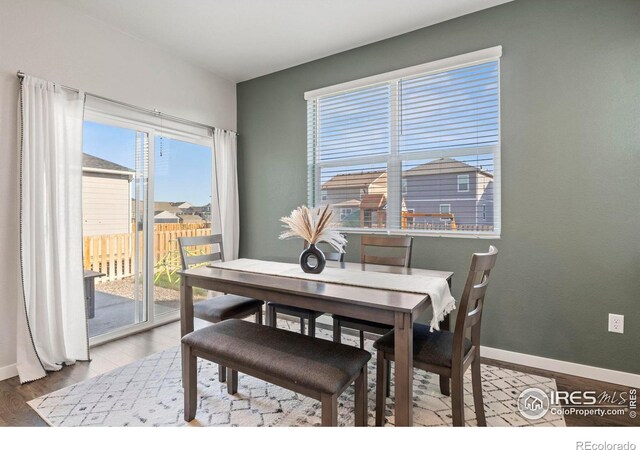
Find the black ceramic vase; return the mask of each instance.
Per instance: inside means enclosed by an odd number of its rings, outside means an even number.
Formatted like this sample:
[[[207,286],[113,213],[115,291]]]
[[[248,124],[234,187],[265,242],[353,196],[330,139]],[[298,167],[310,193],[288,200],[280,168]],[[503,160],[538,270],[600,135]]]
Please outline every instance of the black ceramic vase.
[[[318,274],[322,272],[326,264],[326,260],[325,256],[322,251],[315,246],[315,244],[310,244],[301,254],[299,260],[300,265],[302,269],[305,273],[309,273]]]

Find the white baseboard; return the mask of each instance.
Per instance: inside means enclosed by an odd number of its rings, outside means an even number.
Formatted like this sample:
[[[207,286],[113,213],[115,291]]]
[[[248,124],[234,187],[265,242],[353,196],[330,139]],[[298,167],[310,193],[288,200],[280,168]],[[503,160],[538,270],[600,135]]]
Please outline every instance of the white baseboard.
[[[482,346],[481,351],[482,357],[551,371],[581,377],[627,386],[636,387],[640,387],[640,374],[636,374],[618,371],[547,358],[488,347]]]
[[[542,357],[483,346],[481,348],[481,355],[484,357],[497,360],[541,369],[581,377],[632,387],[640,387],[640,374],[636,374],[618,371]],[[329,325],[333,325],[330,316],[321,316],[317,322]]]
[[[0,381],[10,378],[11,378],[18,375],[16,363],[11,365],[5,366],[4,367],[0,367]]]

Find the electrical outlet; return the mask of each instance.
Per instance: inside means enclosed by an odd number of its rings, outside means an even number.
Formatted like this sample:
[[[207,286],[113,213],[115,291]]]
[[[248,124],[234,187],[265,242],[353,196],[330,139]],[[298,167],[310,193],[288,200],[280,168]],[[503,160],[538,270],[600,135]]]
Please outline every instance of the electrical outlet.
[[[624,316],[617,314],[609,314],[608,325],[608,331],[611,332],[623,334],[624,332]]]

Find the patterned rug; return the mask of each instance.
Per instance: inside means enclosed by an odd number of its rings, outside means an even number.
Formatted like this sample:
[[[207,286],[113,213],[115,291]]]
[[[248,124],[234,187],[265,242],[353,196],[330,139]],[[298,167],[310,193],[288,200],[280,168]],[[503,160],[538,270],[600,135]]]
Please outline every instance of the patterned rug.
[[[183,391],[181,385],[181,364],[180,351],[177,346],[101,375],[32,400],[28,403],[50,426],[319,426],[321,417],[320,402],[243,374],[239,376],[238,393],[232,396],[227,394],[225,385],[218,382],[217,365],[199,359],[198,388],[199,400],[196,419],[188,424],[183,421]],[[549,414],[535,421],[528,421],[520,415],[517,409],[517,399],[524,388],[535,387],[547,390],[556,388],[555,380],[491,366],[483,365],[482,372],[484,399],[488,426],[566,426],[563,417]],[[414,374],[414,426],[451,426],[451,406],[449,397],[440,394],[438,376],[415,369]],[[354,392],[352,386],[339,398],[339,426],[350,426],[354,424],[353,404]],[[465,382],[465,417],[467,426],[476,426],[469,370]],[[369,363],[369,425],[374,425],[375,403],[375,355]],[[386,419],[388,425],[393,425],[393,382],[392,395],[387,402]],[[318,328],[316,336],[331,340],[331,332]],[[279,327],[296,329],[297,325],[285,320],[279,320]],[[356,338],[344,335],[344,343],[358,346]],[[366,349],[373,353],[372,341],[366,340]]]

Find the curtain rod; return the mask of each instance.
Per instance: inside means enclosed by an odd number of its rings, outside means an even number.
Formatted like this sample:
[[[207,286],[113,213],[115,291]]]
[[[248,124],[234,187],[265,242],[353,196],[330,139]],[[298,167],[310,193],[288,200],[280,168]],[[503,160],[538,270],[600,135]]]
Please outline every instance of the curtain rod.
[[[171,120],[185,124],[197,126],[213,130],[222,128],[220,128],[194,121],[162,113],[156,109],[151,110],[147,108],[141,107],[106,97],[91,93],[85,91],[85,94],[94,98],[116,104],[124,107]],[[75,92],[80,92],[79,89],[61,85],[62,88]],[[21,79],[25,78],[25,73],[21,71],[17,71],[17,77]],[[235,134],[236,136],[240,136],[236,131],[230,130],[224,130]]]

